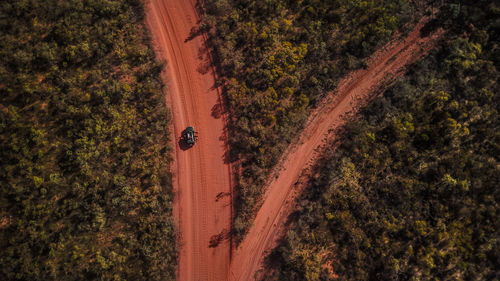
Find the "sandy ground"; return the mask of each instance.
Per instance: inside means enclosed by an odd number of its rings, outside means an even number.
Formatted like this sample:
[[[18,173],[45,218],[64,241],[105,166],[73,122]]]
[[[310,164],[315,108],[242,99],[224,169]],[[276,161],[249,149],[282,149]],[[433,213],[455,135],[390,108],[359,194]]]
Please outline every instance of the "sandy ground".
[[[147,24],[152,34],[154,46],[158,57],[168,63],[166,71],[163,78],[169,88],[166,101],[172,109],[175,152],[175,161],[171,168],[174,175],[174,188],[176,195],[174,202],[174,212],[180,232],[180,254],[177,280],[213,280],[217,281],[226,280],[230,262],[230,243],[227,233],[231,226],[231,169],[224,157],[226,151],[224,127],[224,116],[221,112],[220,94],[214,86],[214,75],[207,55],[203,50],[203,40],[201,36],[190,38],[191,29],[197,27],[198,19],[194,5],[194,0],[150,0],[147,6]],[[194,147],[188,149],[179,142],[181,132],[188,126],[194,126],[199,133],[199,140]]]
[[[243,281],[260,279],[259,271],[263,268],[263,259],[277,244],[278,240],[286,233],[285,221],[295,207],[295,200],[305,184],[306,177],[300,176],[307,174],[307,168],[316,161],[322,146],[325,142],[331,143],[335,137],[334,130],[345,123],[346,117],[351,116],[361,107],[378,94],[392,81],[403,73],[406,66],[414,62],[431,49],[440,32],[435,33],[429,37],[421,38],[419,30],[423,25],[425,18],[416,27],[404,40],[395,40],[375,53],[369,61],[367,69],[363,69],[352,73],[341,81],[336,91],[328,96],[322,104],[310,116],[306,128],[282,159],[280,167],[270,181],[264,197],[264,202],[257,214],[254,224],[245,239],[233,253],[229,276],[230,280],[238,280]]]

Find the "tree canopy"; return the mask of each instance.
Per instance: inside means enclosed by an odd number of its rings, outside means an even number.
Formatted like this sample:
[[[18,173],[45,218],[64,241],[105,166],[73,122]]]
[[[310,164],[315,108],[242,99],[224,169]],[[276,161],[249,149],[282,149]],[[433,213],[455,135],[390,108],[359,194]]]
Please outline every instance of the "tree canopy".
[[[364,66],[364,59],[390,39],[396,30],[408,29],[421,12],[418,7],[405,0],[361,1],[321,1],[317,0],[287,1],[276,0],[266,1],[255,1],[243,0],[223,1],[207,0],[202,7],[203,19],[200,31],[207,32],[209,38],[208,45],[214,56],[230,114],[229,129],[232,133],[229,140],[238,178],[236,185],[234,232],[241,239],[252,222],[254,211],[259,203],[262,187],[281,154],[303,126],[310,109],[335,88],[340,78],[350,71]]]
[[[163,66],[156,62],[143,21],[144,17],[143,4],[140,0],[66,1],[9,0],[0,2],[0,265],[0,280],[174,280],[176,261],[176,232],[171,216],[172,200],[170,175],[168,169],[170,147],[167,132],[168,115],[165,106],[159,74]]]
[[[408,73],[365,109],[361,117],[350,121],[343,129],[338,148],[330,147],[315,168],[317,175],[311,179],[309,187],[298,203],[299,207],[290,219],[294,223],[279,247],[268,258],[271,263],[266,280],[496,280],[500,266],[499,220],[500,144],[499,96],[500,66],[498,41],[500,37],[500,9],[486,0],[462,4],[459,15],[454,18],[452,6],[443,6],[431,27],[445,27],[448,31],[435,52],[412,67]]]

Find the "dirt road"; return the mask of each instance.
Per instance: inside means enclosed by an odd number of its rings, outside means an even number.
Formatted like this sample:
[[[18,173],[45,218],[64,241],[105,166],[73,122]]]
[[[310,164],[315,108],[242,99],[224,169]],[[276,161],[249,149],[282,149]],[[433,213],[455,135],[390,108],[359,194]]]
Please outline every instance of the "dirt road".
[[[304,170],[317,159],[318,153],[324,141],[331,141],[335,137],[329,130],[337,128],[344,124],[346,116],[352,115],[361,106],[365,104],[373,97],[380,93],[382,88],[404,72],[405,67],[426,53],[432,46],[439,34],[435,33],[431,37],[421,38],[419,30],[423,25],[423,19],[406,39],[394,41],[374,54],[370,60],[367,69],[356,71],[341,81],[336,91],[328,97],[311,115],[304,131],[281,162],[283,168],[276,172],[277,177],[273,177],[264,196],[265,200],[257,215],[253,226],[244,240],[234,252],[230,268],[230,280],[249,281],[259,276],[258,272],[262,267],[262,261],[266,254],[277,245],[277,241],[285,232],[285,221],[295,206],[295,199],[300,192],[304,185],[300,177]]]
[[[171,168],[174,175],[174,189],[176,193],[174,204],[174,211],[181,234],[179,265],[177,275],[178,280],[212,280],[217,281],[226,280],[230,261],[230,243],[226,236],[231,224],[231,177],[230,166],[224,160],[226,149],[224,138],[224,117],[220,113],[220,95],[214,87],[214,77],[207,54],[202,52],[203,40],[201,36],[190,38],[190,31],[197,26],[198,20],[193,0],[151,0],[146,7],[147,24],[152,34],[154,46],[158,57],[168,63],[166,72],[163,78],[169,88],[166,102],[171,106],[173,114],[173,129],[175,137],[175,162]],[[180,133],[188,126],[194,126],[199,133],[199,140],[194,147],[188,149],[179,143]]]

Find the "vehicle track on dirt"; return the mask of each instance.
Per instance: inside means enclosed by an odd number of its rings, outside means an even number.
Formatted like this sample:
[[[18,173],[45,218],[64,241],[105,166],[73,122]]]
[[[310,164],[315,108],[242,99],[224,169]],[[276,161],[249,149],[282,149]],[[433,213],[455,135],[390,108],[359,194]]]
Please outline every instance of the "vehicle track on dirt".
[[[277,246],[278,240],[286,233],[285,221],[295,207],[295,200],[306,185],[307,176],[311,171],[306,170],[317,160],[324,143],[333,142],[335,138],[335,129],[339,128],[344,124],[349,116],[353,116],[359,108],[366,104],[399,76],[403,74],[406,66],[411,64],[428,52],[443,31],[438,31],[424,38],[420,37],[420,30],[428,19],[422,19],[405,39],[395,39],[379,50],[368,60],[368,67],[354,72],[341,80],[336,90],[327,97],[309,117],[304,130],[300,135],[297,142],[291,145],[271,177],[264,195],[264,201],[256,216],[254,223],[242,243],[234,250],[230,268],[229,280],[246,281],[260,278],[259,270],[262,270],[263,260],[270,251]]]
[[[215,86],[215,77],[211,67],[210,57],[204,50],[204,39],[200,36],[192,36],[191,31],[197,30],[199,19],[196,12],[194,0],[150,0],[146,7],[146,23],[152,35],[153,46],[159,59],[167,61],[167,69],[161,76],[170,89],[165,99],[172,109],[175,155],[171,170],[173,174],[173,185],[176,196],[174,200],[174,213],[180,234],[180,251],[177,280],[226,280],[230,262],[231,245],[227,234],[231,226],[231,174],[230,165],[224,160],[227,149],[225,141],[225,116],[218,110],[222,107],[220,94]],[[192,124],[198,132],[199,139],[193,148],[184,147],[179,141],[182,131]]]

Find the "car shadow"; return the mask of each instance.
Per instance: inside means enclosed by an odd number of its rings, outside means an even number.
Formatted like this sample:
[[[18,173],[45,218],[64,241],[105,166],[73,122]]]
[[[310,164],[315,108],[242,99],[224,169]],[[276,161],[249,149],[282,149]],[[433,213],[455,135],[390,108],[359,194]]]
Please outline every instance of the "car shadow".
[[[180,137],[178,141],[178,144],[181,150],[185,151],[191,148],[193,146],[190,146],[186,143],[182,137]]]

